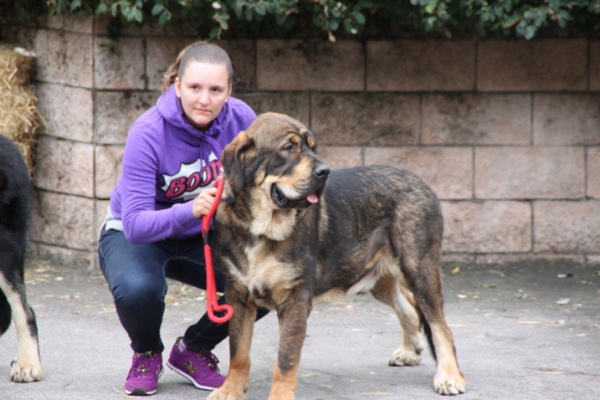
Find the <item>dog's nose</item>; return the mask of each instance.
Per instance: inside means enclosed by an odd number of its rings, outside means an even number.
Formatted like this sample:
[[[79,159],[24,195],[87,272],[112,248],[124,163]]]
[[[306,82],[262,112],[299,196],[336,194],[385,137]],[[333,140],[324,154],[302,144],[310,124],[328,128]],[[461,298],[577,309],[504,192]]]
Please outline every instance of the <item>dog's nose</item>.
[[[314,175],[318,178],[322,179],[328,177],[328,176],[330,172],[330,168],[325,164],[319,164],[313,171]]]

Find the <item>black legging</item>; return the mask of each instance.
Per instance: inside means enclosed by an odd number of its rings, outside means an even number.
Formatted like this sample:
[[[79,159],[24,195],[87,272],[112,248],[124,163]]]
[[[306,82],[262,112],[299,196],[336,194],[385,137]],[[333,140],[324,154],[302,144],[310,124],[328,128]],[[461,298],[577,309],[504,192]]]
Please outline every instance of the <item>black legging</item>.
[[[130,338],[133,351],[141,353],[149,351],[161,352],[165,349],[159,333],[165,309],[164,298],[167,292],[167,277],[198,288],[206,289],[206,280],[203,243],[200,236],[181,240],[166,239],[155,243],[136,245],[130,243],[121,231],[112,230],[107,232],[103,230],[99,242],[99,256],[100,266],[113,296],[120,321]],[[196,323],[188,327],[184,336],[184,342],[189,349],[196,351],[206,349],[211,350],[228,336],[228,323],[216,324],[210,321],[206,313]],[[216,290],[223,293],[225,284],[224,276],[215,265]],[[269,310],[260,308],[257,315],[257,320],[265,316]],[[220,297],[219,304],[225,303],[225,297]]]

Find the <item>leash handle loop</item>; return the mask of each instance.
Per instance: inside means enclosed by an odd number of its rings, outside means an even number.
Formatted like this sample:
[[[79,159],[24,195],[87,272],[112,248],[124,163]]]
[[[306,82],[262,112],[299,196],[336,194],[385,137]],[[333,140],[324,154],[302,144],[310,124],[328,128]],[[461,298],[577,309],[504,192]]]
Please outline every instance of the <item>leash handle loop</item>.
[[[210,223],[216,212],[224,187],[224,179],[218,178],[213,185],[217,187],[217,193],[213,204],[209,212],[202,219],[202,235],[204,242],[204,248],[206,268],[206,307],[208,316],[211,321],[220,324],[229,321],[233,315],[233,308],[227,304],[220,305],[217,300],[215,276],[214,271],[214,267],[211,248],[209,242]],[[223,312],[224,316],[217,316],[214,312]]]

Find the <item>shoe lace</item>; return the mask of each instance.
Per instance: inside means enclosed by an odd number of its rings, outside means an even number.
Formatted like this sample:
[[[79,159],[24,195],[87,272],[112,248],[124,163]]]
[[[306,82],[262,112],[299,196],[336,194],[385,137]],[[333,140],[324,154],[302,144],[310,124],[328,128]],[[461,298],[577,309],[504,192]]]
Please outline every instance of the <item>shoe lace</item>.
[[[199,352],[201,359],[205,361],[210,369],[219,373],[219,369],[217,365],[219,361],[216,355],[209,351]]]
[[[152,372],[150,367],[151,367],[150,361],[154,355],[150,353],[136,353],[135,358],[135,362],[132,369],[133,369],[136,376],[140,376]]]

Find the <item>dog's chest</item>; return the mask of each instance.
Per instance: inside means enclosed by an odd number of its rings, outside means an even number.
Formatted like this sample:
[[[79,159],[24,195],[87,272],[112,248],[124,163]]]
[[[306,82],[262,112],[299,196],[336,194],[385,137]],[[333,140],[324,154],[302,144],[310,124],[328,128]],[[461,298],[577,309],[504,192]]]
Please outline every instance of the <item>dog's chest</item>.
[[[271,308],[274,304],[278,304],[287,298],[290,290],[294,287],[298,277],[296,269],[292,263],[282,262],[277,256],[278,252],[274,250],[272,242],[265,239],[258,239],[253,244],[248,246],[244,249],[247,262],[247,268],[237,274],[236,279],[247,288],[254,301],[259,305]]]

